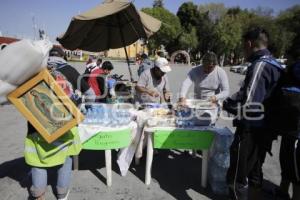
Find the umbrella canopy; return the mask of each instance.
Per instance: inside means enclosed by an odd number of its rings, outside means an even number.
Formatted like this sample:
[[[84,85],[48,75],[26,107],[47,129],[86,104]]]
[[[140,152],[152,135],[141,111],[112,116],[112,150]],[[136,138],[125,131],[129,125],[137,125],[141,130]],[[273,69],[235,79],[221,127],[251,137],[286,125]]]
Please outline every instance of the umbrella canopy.
[[[140,11],[137,11],[133,3],[125,1],[115,0],[108,0],[103,3],[82,14],[74,16],[66,32],[61,36],[56,39],[66,48],[71,50],[80,49],[93,52],[96,52],[123,47],[127,46],[142,38],[147,38],[160,29],[161,23],[160,21]]]

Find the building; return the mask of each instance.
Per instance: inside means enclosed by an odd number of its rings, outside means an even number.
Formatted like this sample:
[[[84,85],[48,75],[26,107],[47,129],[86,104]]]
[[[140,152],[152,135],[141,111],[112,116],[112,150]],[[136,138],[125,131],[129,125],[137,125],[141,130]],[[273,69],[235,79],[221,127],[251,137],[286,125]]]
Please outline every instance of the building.
[[[58,46],[62,47],[67,56],[68,60],[79,61],[87,61],[90,56],[94,56],[96,58],[101,57],[105,57],[117,59],[126,59],[126,56],[124,48],[115,49],[111,49],[107,51],[99,52],[92,52],[84,51],[79,49],[71,51],[72,50],[65,49],[59,44],[54,44],[54,46]],[[137,54],[148,53],[148,50],[141,40],[138,41],[126,47],[129,59],[136,59]],[[2,48],[9,44],[20,40],[20,39],[9,37],[0,37],[0,48]]]
[[[2,49],[9,44],[20,40],[20,39],[9,37],[0,37],[0,49]]]
[[[144,44],[140,40],[126,47],[129,59],[130,58],[136,58],[137,54],[148,53],[148,50]],[[105,53],[106,55],[106,57],[116,58],[120,58],[125,59],[126,57],[126,56],[124,48],[120,48],[118,49],[111,49]]]

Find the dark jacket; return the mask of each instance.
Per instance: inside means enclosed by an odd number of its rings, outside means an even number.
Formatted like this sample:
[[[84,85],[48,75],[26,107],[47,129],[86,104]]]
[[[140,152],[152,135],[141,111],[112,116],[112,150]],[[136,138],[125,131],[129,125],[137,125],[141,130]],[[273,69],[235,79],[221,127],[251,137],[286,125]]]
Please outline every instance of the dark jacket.
[[[252,63],[249,67],[247,71],[245,79],[243,85],[237,93],[231,97],[225,100],[223,105],[224,109],[233,114],[238,115],[234,121],[234,126],[244,126],[256,128],[261,128],[268,127],[266,120],[270,114],[271,106],[271,102],[274,97],[275,92],[281,77],[283,73],[283,68],[278,64],[271,64],[271,62],[266,62],[265,59],[271,60],[273,62],[277,62],[272,57],[270,53],[267,49],[263,49],[255,52],[250,57],[248,61]]]

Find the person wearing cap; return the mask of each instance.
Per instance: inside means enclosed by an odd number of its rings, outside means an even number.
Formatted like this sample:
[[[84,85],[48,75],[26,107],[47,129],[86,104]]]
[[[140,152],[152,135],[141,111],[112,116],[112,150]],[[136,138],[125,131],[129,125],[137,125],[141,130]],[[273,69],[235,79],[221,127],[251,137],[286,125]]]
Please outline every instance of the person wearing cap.
[[[194,99],[202,99],[209,100],[214,103],[217,103],[218,100],[222,100],[229,96],[229,85],[228,78],[226,72],[222,68],[218,66],[217,58],[216,54],[212,52],[207,52],[203,57],[203,65],[198,66],[190,70],[180,89],[179,103],[185,104],[186,98],[187,93],[191,85],[194,84]]]
[[[141,56],[141,65],[140,63],[138,71],[138,75],[139,77],[142,73],[144,71],[148,69],[152,68],[153,65],[152,64],[151,60],[149,60],[147,54],[143,53]]]
[[[161,58],[157,58],[154,62],[154,67],[150,69],[145,70],[140,76],[137,83],[136,89],[140,103],[156,103],[169,102],[170,100],[170,89],[168,80],[167,75],[167,73],[171,71],[171,68],[167,59],[163,58],[159,57]]]

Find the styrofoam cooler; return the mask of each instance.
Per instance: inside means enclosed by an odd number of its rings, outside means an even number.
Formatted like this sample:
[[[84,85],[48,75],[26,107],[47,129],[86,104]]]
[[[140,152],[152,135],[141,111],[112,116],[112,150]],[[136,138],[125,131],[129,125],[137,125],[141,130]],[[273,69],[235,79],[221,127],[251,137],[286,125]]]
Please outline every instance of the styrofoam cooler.
[[[208,126],[216,123],[218,116],[218,110],[219,108],[208,101],[206,100],[189,99],[185,101],[187,105],[191,110],[192,114],[192,120],[194,125],[197,126]]]

